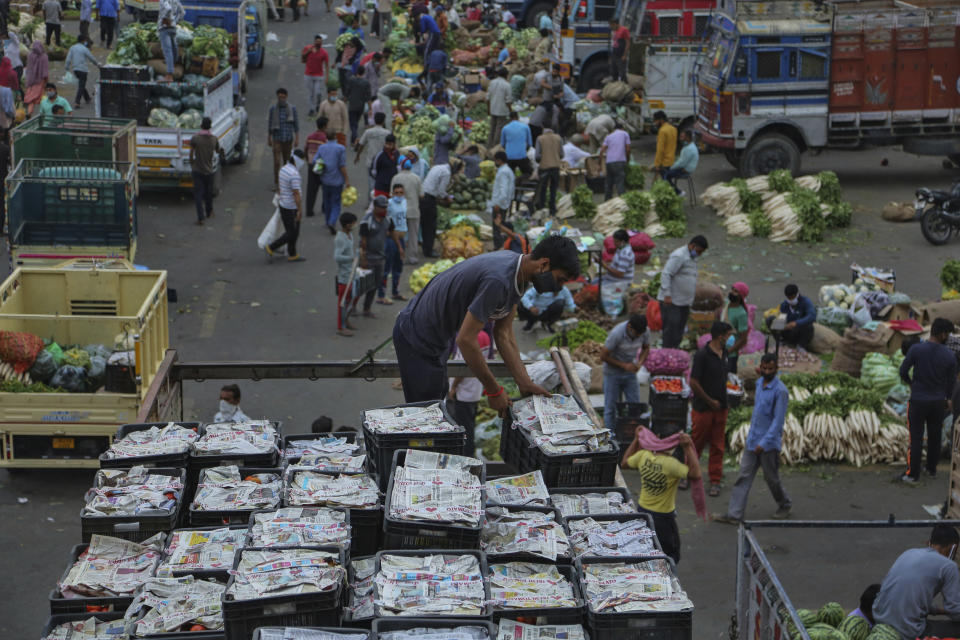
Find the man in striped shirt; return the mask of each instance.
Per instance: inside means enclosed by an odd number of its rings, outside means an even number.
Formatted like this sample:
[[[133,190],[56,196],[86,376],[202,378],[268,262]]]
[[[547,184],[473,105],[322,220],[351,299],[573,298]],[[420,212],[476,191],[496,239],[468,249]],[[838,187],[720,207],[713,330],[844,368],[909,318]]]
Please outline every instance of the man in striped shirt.
[[[611,279],[628,284],[633,281],[634,275],[635,255],[629,241],[629,236],[626,230],[620,229],[613,234],[615,249],[614,256],[610,262],[604,265]]]

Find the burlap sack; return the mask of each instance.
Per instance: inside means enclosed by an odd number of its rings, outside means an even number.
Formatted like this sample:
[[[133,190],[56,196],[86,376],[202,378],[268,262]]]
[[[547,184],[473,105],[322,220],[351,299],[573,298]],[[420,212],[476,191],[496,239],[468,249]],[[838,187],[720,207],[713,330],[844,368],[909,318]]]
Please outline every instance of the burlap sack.
[[[601,92],[601,97],[606,101],[616,103],[620,102],[633,93],[633,89],[626,82],[620,81],[616,81],[605,84]]]
[[[486,92],[482,90],[473,93],[466,96],[465,103],[465,109],[470,110],[479,103],[486,101]]]
[[[891,201],[886,204],[882,210],[882,219],[895,222],[908,222],[914,220],[915,211],[912,204],[904,202],[902,203]]]
[[[861,369],[862,355],[858,358],[848,356],[838,350],[835,353],[830,365],[830,371],[834,371],[846,373],[854,377],[859,378]]]
[[[695,297],[690,309],[696,311],[713,311],[723,306],[724,298],[723,290],[717,285],[709,283],[702,283],[698,282],[695,291]]]
[[[589,387],[587,392],[591,394],[603,393],[603,374],[602,365],[596,365],[591,368],[591,378]]]
[[[839,347],[842,341],[841,336],[831,329],[823,325],[814,323],[814,335],[809,346],[810,351],[817,354],[824,354],[833,352]]]
[[[957,300],[949,300],[932,303],[924,306],[919,309],[921,316],[920,320],[923,325],[931,324],[936,317],[943,317],[955,323],[960,323],[960,299]]]

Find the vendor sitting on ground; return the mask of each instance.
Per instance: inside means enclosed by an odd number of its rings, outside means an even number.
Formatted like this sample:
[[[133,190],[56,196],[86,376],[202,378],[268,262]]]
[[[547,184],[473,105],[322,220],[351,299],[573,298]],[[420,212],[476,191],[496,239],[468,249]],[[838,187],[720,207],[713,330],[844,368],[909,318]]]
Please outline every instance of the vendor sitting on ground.
[[[220,391],[219,410],[214,417],[213,422],[217,423],[226,422],[242,422],[250,420],[242,411],[239,406],[241,396],[241,392],[237,384],[229,384],[223,386]]]
[[[526,254],[530,252],[530,247],[529,242],[524,234],[515,231],[513,223],[504,220],[504,215],[501,211],[494,209],[492,221],[494,250],[510,250],[520,254]]]
[[[798,286],[792,283],[787,285],[784,290],[785,299],[780,306],[780,312],[786,315],[787,323],[782,333],[782,339],[787,344],[801,347],[807,349],[813,337],[817,312],[813,303],[808,297],[800,295]]]
[[[517,317],[527,323],[521,330],[528,333],[532,331],[536,322],[541,322],[542,327],[551,333],[555,333],[552,323],[559,319],[565,310],[569,313],[573,313],[576,308],[572,295],[567,287],[563,287],[557,292],[549,292],[540,293],[532,286],[527,289],[517,308]]]
[[[613,233],[613,238],[616,251],[609,263],[603,262],[603,266],[607,271],[610,278],[616,281],[627,283],[632,282],[634,278],[635,254],[629,242],[630,238],[628,232],[622,228]]]
[[[955,620],[960,620],[960,573],[954,559],[960,536],[955,528],[945,524],[938,524],[933,527],[927,547],[907,550],[898,557],[884,579],[872,607],[873,616],[877,624],[883,623],[891,626],[899,632],[902,637],[911,639],[930,635],[924,632],[928,615],[948,615]],[[943,607],[934,606],[934,599],[938,594],[942,595]]]

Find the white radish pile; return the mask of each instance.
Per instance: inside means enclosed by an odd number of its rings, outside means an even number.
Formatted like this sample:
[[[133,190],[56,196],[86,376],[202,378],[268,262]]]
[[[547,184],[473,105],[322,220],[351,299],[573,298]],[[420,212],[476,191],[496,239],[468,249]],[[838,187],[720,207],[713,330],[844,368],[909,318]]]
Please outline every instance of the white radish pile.
[[[630,208],[622,198],[617,197],[597,205],[597,212],[592,222],[593,229],[606,236],[610,235],[617,230],[624,227],[624,214],[628,212]],[[646,213],[643,231],[652,238],[664,236],[667,232],[659,222],[659,219],[655,211],[652,197],[650,208]]]
[[[572,202],[572,198],[570,194],[566,194],[557,201],[557,207],[556,218],[561,220],[573,217],[576,215]]]
[[[3,363],[0,363],[0,381],[7,381],[7,380],[19,382],[25,385],[31,385],[33,382],[27,371],[20,373],[15,372],[13,365],[4,361]]]

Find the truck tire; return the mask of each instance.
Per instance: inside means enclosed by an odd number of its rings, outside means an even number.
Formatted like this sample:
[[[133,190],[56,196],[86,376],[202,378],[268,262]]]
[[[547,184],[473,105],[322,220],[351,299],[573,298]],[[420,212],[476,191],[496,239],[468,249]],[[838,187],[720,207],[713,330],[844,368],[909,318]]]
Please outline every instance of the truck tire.
[[[733,149],[725,149],[723,152],[725,158],[730,165],[736,169],[739,169],[742,156],[742,151],[737,150]]]
[[[232,160],[234,164],[244,164],[250,156],[250,140],[248,126],[245,122],[241,131],[240,138],[235,148]]]
[[[603,81],[605,77],[610,75],[610,71],[609,62],[605,59],[592,61],[582,68],[579,81],[580,92],[586,92],[592,89],[601,89],[604,83]]]
[[[531,28],[539,30],[539,20],[541,15],[546,14],[550,14],[557,5],[556,1],[546,1],[538,2],[529,7],[524,16],[524,27]]]
[[[779,169],[787,169],[794,175],[798,174],[801,164],[799,147],[789,138],[781,134],[771,133],[762,135],[751,143],[742,155],[739,166],[741,174],[744,178],[767,174],[771,171]]]

